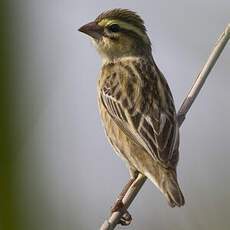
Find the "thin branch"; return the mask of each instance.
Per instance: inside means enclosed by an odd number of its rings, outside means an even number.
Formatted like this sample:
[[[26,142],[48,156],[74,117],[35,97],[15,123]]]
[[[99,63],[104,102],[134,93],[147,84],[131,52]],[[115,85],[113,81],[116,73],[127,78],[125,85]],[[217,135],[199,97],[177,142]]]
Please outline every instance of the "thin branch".
[[[114,229],[119,222],[122,216],[128,208],[138,193],[142,186],[146,180],[146,177],[141,174],[139,174],[135,181],[132,184],[128,190],[122,201],[124,205],[122,209],[118,211],[112,213],[112,214],[109,219],[104,222],[100,228],[100,230],[110,230]]]
[[[185,119],[186,115],[196,98],[204,84],[209,74],[216,62],[224,48],[230,38],[230,25],[229,23],[225,30],[221,35],[211,53],[207,61],[202,70],[199,74],[194,83],[188,94],[185,98],[177,114],[178,123],[180,127]],[[125,206],[119,211],[115,212],[104,222],[100,228],[100,230],[113,230],[119,222],[122,216],[129,207],[143,185],[146,179],[146,177],[140,174],[127,191],[127,192],[122,201]]]
[[[202,70],[199,74],[188,94],[184,100],[177,114],[179,126],[182,124],[188,111],[199,93],[204,84],[206,79],[207,79],[208,75],[212,69],[220,55],[224,48],[230,38],[230,24],[228,24],[224,31],[219,38],[208,59]]]

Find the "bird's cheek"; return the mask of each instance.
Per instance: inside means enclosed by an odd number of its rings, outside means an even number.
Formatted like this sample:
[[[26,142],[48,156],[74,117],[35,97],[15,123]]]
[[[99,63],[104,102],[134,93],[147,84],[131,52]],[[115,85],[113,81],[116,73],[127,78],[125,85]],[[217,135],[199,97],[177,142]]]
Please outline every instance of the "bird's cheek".
[[[114,49],[114,45],[115,45],[113,41],[109,38],[108,37],[104,37],[103,40],[103,45],[105,50],[110,50],[110,51]]]
[[[119,44],[119,49],[123,52],[127,52],[130,48],[131,45],[129,40],[123,37],[121,37],[118,44]]]

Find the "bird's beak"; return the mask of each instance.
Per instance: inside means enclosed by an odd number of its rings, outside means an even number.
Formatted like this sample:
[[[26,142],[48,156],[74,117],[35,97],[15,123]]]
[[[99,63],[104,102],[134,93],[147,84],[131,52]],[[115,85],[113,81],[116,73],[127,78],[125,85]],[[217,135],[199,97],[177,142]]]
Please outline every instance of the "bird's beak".
[[[78,29],[79,31],[88,35],[95,39],[99,39],[102,36],[103,30],[104,29],[95,22],[91,22],[89,23],[85,25],[84,25]]]

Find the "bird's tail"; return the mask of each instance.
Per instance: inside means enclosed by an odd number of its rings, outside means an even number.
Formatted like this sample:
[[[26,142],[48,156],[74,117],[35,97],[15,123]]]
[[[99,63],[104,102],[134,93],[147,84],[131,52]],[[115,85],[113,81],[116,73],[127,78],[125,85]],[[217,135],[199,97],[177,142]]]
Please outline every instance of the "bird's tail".
[[[184,197],[181,191],[178,183],[176,174],[175,170],[169,169],[167,169],[160,167],[159,171],[158,176],[153,176],[152,174],[148,174],[147,176],[161,191],[165,196],[170,206],[172,207],[179,206],[177,207],[183,206],[185,202]]]
[[[170,206],[172,207],[179,206],[177,207],[183,206],[185,202],[184,197],[180,189],[177,179],[176,172],[174,171],[169,171],[167,170],[162,176],[162,180],[161,187],[162,191],[166,197]]]

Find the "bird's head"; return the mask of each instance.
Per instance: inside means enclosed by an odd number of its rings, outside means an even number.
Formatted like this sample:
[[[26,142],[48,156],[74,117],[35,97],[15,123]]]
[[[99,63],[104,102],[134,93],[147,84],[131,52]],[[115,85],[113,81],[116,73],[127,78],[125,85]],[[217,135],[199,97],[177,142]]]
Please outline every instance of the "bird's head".
[[[125,9],[114,9],[102,13],[93,21],[81,27],[79,31],[84,33],[92,37],[97,49],[104,59],[109,60],[113,60],[117,58],[129,56],[138,56],[149,55],[151,52],[151,43],[146,32],[143,20],[135,12]]]

